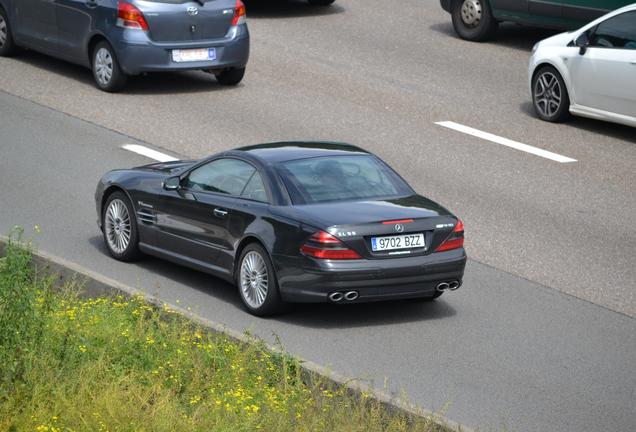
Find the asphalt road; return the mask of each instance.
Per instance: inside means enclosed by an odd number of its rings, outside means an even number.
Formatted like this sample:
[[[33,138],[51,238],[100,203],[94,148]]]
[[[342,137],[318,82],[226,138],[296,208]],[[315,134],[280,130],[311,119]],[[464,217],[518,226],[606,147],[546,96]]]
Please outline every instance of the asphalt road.
[[[634,369],[636,365],[636,283],[635,177],[636,137],[633,129],[579,118],[566,125],[548,125],[532,116],[525,79],[530,47],[551,33],[505,25],[497,42],[471,45],[454,37],[448,18],[436,1],[339,0],[332,8],[314,9],[302,2],[248,3],[249,23],[253,38],[252,58],[243,85],[233,89],[219,87],[209,75],[196,72],[134,78],[124,94],[108,95],[94,89],[89,71],[29,51],[0,63],[0,115],[0,167],[4,179],[0,194],[0,232],[15,224],[40,225],[45,231],[37,237],[42,248],[124,282],[158,293],[164,299],[198,307],[200,314],[239,330],[250,328],[268,339],[274,331],[290,351],[353,376],[366,376],[381,385],[386,375],[393,390],[402,387],[423,407],[438,408],[449,401],[448,417],[482,429],[506,425],[513,430],[636,430]],[[138,140],[181,156],[194,157],[241,145],[283,139],[326,139],[352,142],[372,150],[391,163],[420,192],[444,204],[465,220],[470,261],[463,289],[430,306],[395,303],[343,308],[303,306],[284,318],[264,321],[245,315],[232,288],[214,279],[153,260],[127,267],[106,257],[95,224],[92,195],[96,180],[108,169],[148,162],[144,158],[119,150],[120,145]],[[561,164],[436,126],[438,121],[453,121],[577,159],[575,163]],[[51,108],[56,112],[30,104],[26,99]]]
[[[636,322],[631,318],[474,261],[469,261],[463,288],[428,304],[405,302],[352,305],[302,305],[284,316],[267,320],[251,316],[242,309],[236,289],[212,277],[150,258],[136,264],[123,264],[108,257],[95,221],[93,202],[94,186],[103,172],[112,167],[143,164],[149,160],[119,148],[131,138],[13,96],[0,92],[0,170],[3,180],[0,190],[0,232],[7,233],[16,223],[26,227],[28,237],[33,236],[38,247],[154,295],[170,303],[191,308],[200,315],[240,331],[246,330],[273,343],[279,338],[286,350],[350,376],[367,379],[377,386],[393,392],[405,391],[414,402],[428,409],[445,409],[449,418],[483,430],[538,431],[636,431],[636,374]],[[36,223],[42,233],[34,233]]]
[[[469,255],[481,262],[632,316],[636,315],[635,278],[636,226],[630,222],[636,214],[634,162],[636,158],[636,136],[633,129],[579,118],[568,125],[549,125],[532,116],[526,81],[527,62],[532,44],[551,33],[505,25],[498,41],[487,44],[473,44],[458,40],[437,1],[338,0],[331,8],[311,8],[304,2],[248,2],[248,20],[253,37],[251,58],[244,84],[234,90],[218,86],[210,75],[198,72],[149,76],[133,79],[125,94],[109,95],[96,91],[87,70],[29,52],[12,59],[0,59],[0,90],[12,93],[178,153],[194,157],[245,144],[288,139],[324,139],[350,142],[375,151],[399,170],[419,191],[443,203],[465,220]],[[576,163],[560,164],[436,126],[437,121],[453,121],[577,159]]]

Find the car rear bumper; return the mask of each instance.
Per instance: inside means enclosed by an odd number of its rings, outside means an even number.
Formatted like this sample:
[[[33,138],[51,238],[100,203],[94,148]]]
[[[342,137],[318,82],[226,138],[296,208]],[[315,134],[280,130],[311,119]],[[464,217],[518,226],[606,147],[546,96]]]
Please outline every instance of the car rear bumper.
[[[451,11],[451,0],[440,0],[440,4],[442,8],[446,11],[450,13]]]
[[[145,72],[176,71],[181,70],[199,70],[220,71],[228,69],[245,67],[248,61],[250,45],[249,34],[246,26],[242,25],[232,30],[228,37],[222,39],[203,41],[197,41],[178,43],[158,43],[151,40],[145,32],[135,31],[122,31],[120,39],[113,44],[120,64],[125,74],[136,75]],[[209,61],[183,62],[174,62],[172,58],[172,49],[193,49],[196,48],[216,48],[216,59]]]
[[[292,257],[274,256],[274,261],[277,271],[280,292],[284,301],[304,303],[313,302],[327,302],[329,294],[337,291],[341,292],[356,291],[359,295],[355,302],[363,302],[407,298],[429,297],[435,294],[438,283],[454,281],[461,283],[467,258],[463,249],[416,257],[373,260],[354,260],[340,261],[318,260],[306,257]]]

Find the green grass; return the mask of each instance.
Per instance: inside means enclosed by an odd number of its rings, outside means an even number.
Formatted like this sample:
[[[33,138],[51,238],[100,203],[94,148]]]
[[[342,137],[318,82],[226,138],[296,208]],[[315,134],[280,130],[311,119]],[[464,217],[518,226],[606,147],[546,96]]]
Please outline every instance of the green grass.
[[[168,308],[157,308],[138,298],[80,298],[76,286],[55,287],[53,278],[41,278],[34,272],[29,248],[14,239],[8,245],[5,257],[0,259],[0,431],[293,431],[437,431],[442,429],[427,418],[413,418],[390,412],[366,395],[355,397],[344,388],[323,386],[320,382],[306,383],[301,379],[299,363],[290,356],[272,353],[261,344],[240,344],[199,327]]]

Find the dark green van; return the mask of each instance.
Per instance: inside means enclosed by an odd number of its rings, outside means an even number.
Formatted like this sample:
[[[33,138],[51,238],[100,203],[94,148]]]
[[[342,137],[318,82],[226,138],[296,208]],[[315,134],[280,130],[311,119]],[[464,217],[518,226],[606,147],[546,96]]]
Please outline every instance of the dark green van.
[[[635,2],[636,0],[474,0],[440,0],[442,8],[451,14],[454,29],[461,38],[474,41],[483,41],[493,36],[496,31],[499,22],[507,21],[536,26],[561,29],[575,29],[611,11]]]

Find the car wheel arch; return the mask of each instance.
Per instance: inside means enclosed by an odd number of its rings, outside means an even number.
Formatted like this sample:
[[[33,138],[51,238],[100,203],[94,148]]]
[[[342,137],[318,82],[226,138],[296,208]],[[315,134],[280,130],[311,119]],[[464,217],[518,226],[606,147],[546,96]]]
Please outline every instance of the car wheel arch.
[[[93,57],[93,53],[97,44],[103,41],[107,42],[112,48],[112,45],[106,36],[101,33],[95,33],[90,37],[86,47],[86,55],[88,59],[88,65],[92,67]]]
[[[233,272],[235,282],[237,280],[239,265],[239,260],[244,249],[249,245],[254,243],[260,245],[269,255],[271,261],[272,259],[272,264],[274,264],[272,258],[272,251],[268,248],[263,240],[258,235],[253,233],[250,233],[245,235],[237,245],[236,250],[234,257]],[[275,264],[274,267],[275,270]]]
[[[120,192],[124,193],[129,200],[135,211],[135,205],[133,200],[129,193],[126,189],[121,186],[117,184],[111,184],[105,189],[102,195],[100,206],[100,216],[101,226],[103,230],[103,220],[102,220],[105,208],[106,203],[111,195],[116,192]]]
[[[557,70],[561,77],[564,83],[569,96],[570,101],[570,105],[574,104],[575,96],[572,90],[569,75],[568,73],[564,71],[564,66],[555,63],[550,61],[545,60],[540,63],[536,65],[533,71],[532,76],[531,82],[532,84],[537,74],[542,68],[547,67],[551,67]],[[534,90],[531,83],[531,94]]]

